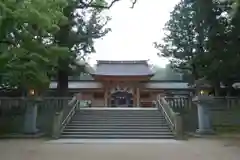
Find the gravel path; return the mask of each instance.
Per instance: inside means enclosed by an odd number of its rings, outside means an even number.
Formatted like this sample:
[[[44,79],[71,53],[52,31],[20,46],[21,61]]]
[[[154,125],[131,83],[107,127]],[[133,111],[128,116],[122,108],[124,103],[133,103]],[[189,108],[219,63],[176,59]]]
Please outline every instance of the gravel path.
[[[110,142],[112,143],[103,143],[102,141],[98,141],[98,143],[94,143],[93,141],[90,143],[86,141],[85,142],[68,144],[58,141],[58,143],[53,143],[52,141],[38,140],[0,140],[0,160],[240,160],[240,149],[237,143],[233,143],[229,141],[216,140],[210,139],[192,139],[187,141],[155,141],[155,143],[149,142],[147,143],[143,142],[139,143],[129,142],[125,141],[124,143]]]

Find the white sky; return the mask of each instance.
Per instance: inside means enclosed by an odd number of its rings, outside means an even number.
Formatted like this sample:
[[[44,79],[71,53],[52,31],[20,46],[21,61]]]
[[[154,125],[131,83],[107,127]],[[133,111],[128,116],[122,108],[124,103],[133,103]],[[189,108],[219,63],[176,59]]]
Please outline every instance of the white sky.
[[[114,5],[107,14],[112,18],[107,27],[111,27],[112,31],[109,33],[102,39],[97,40],[95,45],[96,49],[96,53],[92,54],[90,62],[92,64],[96,63],[96,60],[145,60],[149,59],[151,63],[164,67],[168,61],[164,59],[157,56],[157,52],[152,43],[156,41],[160,42],[164,35],[163,30],[164,24],[168,21],[169,17],[169,13],[173,10],[173,8],[180,0],[139,0],[133,9],[130,8],[131,5],[130,0],[123,0]]]

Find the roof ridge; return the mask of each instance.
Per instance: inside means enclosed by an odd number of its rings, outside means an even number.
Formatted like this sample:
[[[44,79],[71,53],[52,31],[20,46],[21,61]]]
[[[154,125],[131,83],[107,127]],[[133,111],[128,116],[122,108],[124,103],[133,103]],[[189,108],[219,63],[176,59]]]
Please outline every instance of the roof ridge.
[[[139,60],[135,61],[131,60],[119,61],[105,61],[101,60],[103,61],[98,61],[96,69],[93,75],[97,75],[114,76],[153,76],[154,74],[149,65],[147,61],[148,60]]]
[[[98,59],[97,64],[148,64],[148,60],[99,60]]]

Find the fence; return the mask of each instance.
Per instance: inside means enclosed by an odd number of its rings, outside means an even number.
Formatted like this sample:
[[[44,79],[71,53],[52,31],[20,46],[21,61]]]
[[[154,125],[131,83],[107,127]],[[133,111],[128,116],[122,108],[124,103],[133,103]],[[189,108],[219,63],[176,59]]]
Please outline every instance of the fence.
[[[37,103],[38,107],[37,112],[38,112],[37,117],[37,127],[40,131],[45,133],[48,135],[50,135],[52,128],[53,121],[54,115],[58,110],[64,110],[63,114],[67,114],[69,109],[67,108],[69,100],[71,100],[71,97],[44,97],[38,100],[34,99],[18,98],[0,97],[0,134],[13,133],[21,133],[23,132],[24,120],[25,115],[26,107],[30,105],[33,105],[33,103]]]
[[[38,103],[37,127],[40,131],[45,133],[50,134],[52,130],[53,118],[57,110],[63,110],[63,118],[69,113],[68,102],[73,98],[69,97],[44,97],[39,101],[23,98],[14,98],[0,97],[0,134],[11,133],[22,133],[23,131],[25,111],[27,106],[34,103]],[[213,124],[216,128],[220,126],[240,126],[240,99],[236,97],[215,97],[216,103],[210,107],[211,115]],[[166,97],[165,99],[175,112],[181,112],[183,116],[184,131],[196,131],[198,122],[197,108],[195,104],[193,104],[191,98],[187,97]]]
[[[218,129],[219,127],[223,127],[240,126],[240,98],[236,97],[214,97],[214,103],[209,107],[212,123],[215,129]],[[191,132],[196,130],[198,126],[198,122],[197,107],[192,101],[190,97],[165,97],[165,99],[175,112],[181,112],[183,116],[183,120],[184,130],[187,131]]]

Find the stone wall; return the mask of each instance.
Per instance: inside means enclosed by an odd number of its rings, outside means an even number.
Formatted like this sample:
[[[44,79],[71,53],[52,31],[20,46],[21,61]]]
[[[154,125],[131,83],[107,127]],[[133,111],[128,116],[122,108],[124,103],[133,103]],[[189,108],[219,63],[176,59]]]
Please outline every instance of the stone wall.
[[[23,127],[24,129],[24,124],[25,108],[21,108],[21,113],[17,113],[17,115],[14,110],[7,110],[8,114],[2,115],[5,113],[3,113],[0,117],[0,134],[15,133],[22,133],[24,132]],[[38,110],[37,123],[37,127],[40,131],[41,132],[46,134],[49,135],[51,134],[54,113],[56,112],[56,109],[52,107],[48,108],[43,108],[39,107]]]
[[[24,121],[26,109],[27,101],[23,102],[23,100],[15,98],[1,99],[0,97],[0,134],[15,133],[24,133]],[[40,132],[47,134],[45,135],[50,135],[52,130],[53,120],[54,115],[56,111],[57,111],[66,105],[69,98],[65,99],[57,98],[53,97],[55,98],[48,98],[44,100],[38,104],[37,119],[36,125]]]
[[[214,129],[216,129],[220,127],[239,126],[240,128],[240,100],[237,98],[228,98],[230,99],[221,98],[221,100],[211,105],[209,108],[211,119],[212,124]],[[181,111],[183,116],[183,120],[184,128],[186,132],[195,132],[198,127],[198,121],[197,106],[194,104],[187,98],[172,98],[172,102],[173,100],[174,99],[175,103],[168,103],[174,108],[180,107],[179,108],[181,109],[176,109],[176,111]]]

